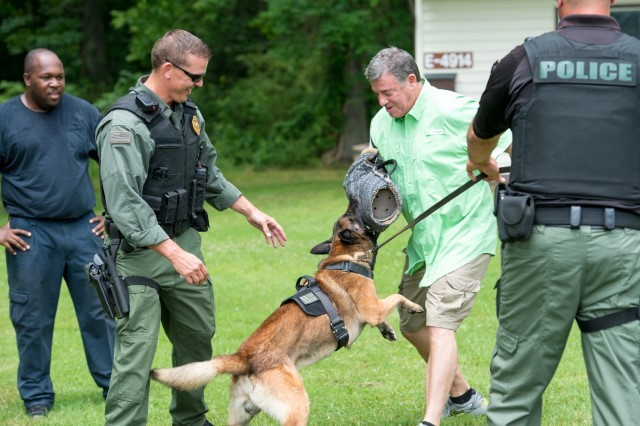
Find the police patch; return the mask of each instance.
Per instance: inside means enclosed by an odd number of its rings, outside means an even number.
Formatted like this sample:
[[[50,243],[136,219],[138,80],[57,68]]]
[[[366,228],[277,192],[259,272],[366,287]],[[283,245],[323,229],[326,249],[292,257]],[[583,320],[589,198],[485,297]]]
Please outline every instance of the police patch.
[[[198,119],[196,115],[194,115],[191,122],[192,128],[195,134],[199,136],[201,131]]]
[[[327,311],[323,304],[310,288],[306,287],[302,287],[296,294],[283,301],[282,304],[292,302],[296,302],[306,315],[313,316],[318,316],[327,314]]]
[[[635,60],[611,58],[536,58],[534,73],[534,82],[539,83],[570,83],[627,86],[636,86],[636,80],[639,66]]]
[[[109,140],[111,144],[129,144],[131,141],[131,132],[127,131],[112,131],[110,134]]]
[[[301,295],[299,298],[305,305],[309,305],[310,304],[318,301],[319,300],[317,296],[316,295],[312,293],[309,293],[305,295]]]

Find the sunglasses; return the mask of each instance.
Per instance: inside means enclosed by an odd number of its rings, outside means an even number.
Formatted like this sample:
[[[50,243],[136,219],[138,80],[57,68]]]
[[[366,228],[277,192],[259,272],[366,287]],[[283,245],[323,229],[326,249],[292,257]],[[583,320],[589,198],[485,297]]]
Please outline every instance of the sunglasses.
[[[179,69],[180,70],[189,77],[192,81],[192,82],[196,83],[202,80],[202,78],[207,74],[193,74],[179,66],[170,61],[166,61],[168,62],[173,66]]]

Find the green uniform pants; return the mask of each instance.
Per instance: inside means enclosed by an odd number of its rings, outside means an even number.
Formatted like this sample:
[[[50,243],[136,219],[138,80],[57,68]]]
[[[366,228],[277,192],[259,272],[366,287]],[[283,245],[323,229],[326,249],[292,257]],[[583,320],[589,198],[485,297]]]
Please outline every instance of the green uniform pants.
[[[583,226],[577,229],[536,225],[529,240],[506,244],[502,251],[502,273],[498,288],[497,305],[499,324],[491,366],[491,396],[488,411],[488,425],[541,425],[542,396],[557,368],[575,318],[582,320],[595,318],[637,305],[640,300],[640,231],[618,228],[608,231],[597,227]],[[638,424],[640,417],[640,320],[599,331],[582,334],[582,349],[589,381],[593,424],[597,426]]]
[[[106,403],[106,425],[145,425],[147,420],[150,379],[149,374],[157,347],[160,323],[173,346],[172,355],[173,366],[210,359],[212,355],[211,341],[215,331],[213,287],[210,281],[201,286],[187,284],[175,271],[167,259],[151,250],[137,249],[128,254],[119,253],[117,261],[118,269],[123,276],[144,276],[155,280],[161,287],[159,295],[153,288],[145,286],[129,286],[130,316],[117,321],[114,361],[110,388]],[[170,408],[173,424],[201,426],[205,421],[205,413],[209,410],[204,400],[204,388],[186,392],[173,391]],[[200,235],[192,228],[174,239],[182,248],[202,259]]]

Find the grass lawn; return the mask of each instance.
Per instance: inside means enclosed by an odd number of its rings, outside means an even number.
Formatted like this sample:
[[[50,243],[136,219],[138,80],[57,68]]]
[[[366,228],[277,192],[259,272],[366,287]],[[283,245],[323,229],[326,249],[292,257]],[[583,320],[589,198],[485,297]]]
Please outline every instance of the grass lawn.
[[[213,343],[215,354],[231,353],[287,297],[295,292],[295,281],[299,276],[313,274],[320,259],[308,253],[312,246],[330,237],[335,220],[346,210],[347,202],[342,185],[345,169],[315,169],[303,171],[276,171],[258,172],[233,170],[226,175],[261,209],[276,218],[285,229],[289,240],[286,248],[275,250],[265,245],[262,235],[236,213],[210,211],[212,229],[203,237],[203,249],[215,289],[217,330]],[[301,371],[311,402],[310,425],[416,425],[422,418],[424,410],[424,363],[410,344],[400,336],[397,325],[399,316],[395,313],[389,318],[400,339],[396,342],[384,341],[377,329],[366,329],[351,350],[341,350],[328,358]],[[88,373],[70,297],[63,286],[55,327],[51,372],[56,392],[56,402],[48,417],[37,422],[42,425],[103,425],[104,404],[101,394]],[[462,324],[457,336],[462,370],[469,382],[487,397],[489,392],[489,366],[496,326],[494,284],[499,274],[499,260],[497,256],[492,261],[471,316]],[[574,329],[557,373],[545,396],[543,425],[591,425],[589,397],[578,332]],[[9,319],[8,288],[5,263],[1,261],[0,270],[0,375],[0,425],[25,425],[34,423],[26,415],[16,387],[17,354],[14,331]],[[402,251],[408,232],[381,249],[375,271],[375,280],[379,295],[383,297],[396,291],[404,260]],[[225,424],[228,400],[229,376],[220,376],[206,388],[210,422],[218,425]],[[168,412],[170,389],[152,382],[150,392],[149,425],[168,425],[172,422]],[[170,367],[170,344],[162,334],[154,364],[159,367]],[[445,420],[442,425],[482,425],[486,419],[461,416]],[[253,424],[260,425],[277,424],[263,415],[258,415]],[[387,237],[405,225],[401,218],[381,238]]]

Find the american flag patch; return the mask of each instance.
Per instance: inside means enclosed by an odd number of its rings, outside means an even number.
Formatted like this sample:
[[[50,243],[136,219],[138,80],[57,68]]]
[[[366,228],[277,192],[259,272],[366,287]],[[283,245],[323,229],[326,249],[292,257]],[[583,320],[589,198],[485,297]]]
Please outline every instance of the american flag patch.
[[[113,131],[110,133],[110,137],[109,139],[111,144],[129,144],[131,141],[131,132],[125,131]]]

